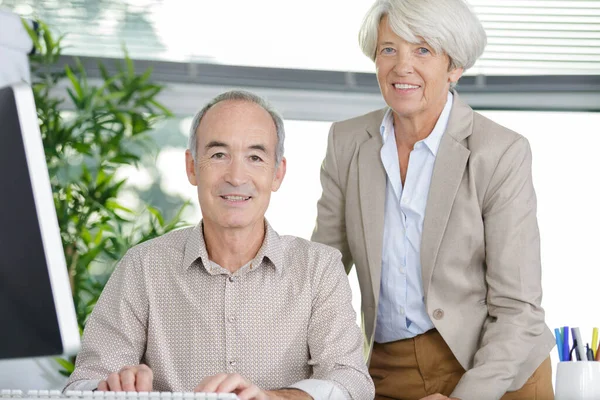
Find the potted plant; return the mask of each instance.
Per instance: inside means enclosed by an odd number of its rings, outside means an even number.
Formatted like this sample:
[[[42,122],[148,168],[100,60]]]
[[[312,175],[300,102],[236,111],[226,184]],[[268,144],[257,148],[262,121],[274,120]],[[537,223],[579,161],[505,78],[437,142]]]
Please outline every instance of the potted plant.
[[[30,57],[32,72],[32,85],[57,214],[79,327],[81,332],[106,282],[117,262],[130,247],[183,226],[181,216],[185,203],[172,220],[166,221],[159,210],[149,205],[145,206],[143,211],[129,209],[119,199],[127,180],[118,178],[117,172],[121,166],[137,165],[144,153],[151,151],[153,143],[148,135],[156,123],[170,117],[171,113],[155,99],[164,87],[151,81],[151,68],[140,74],[136,73],[133,63],[125,51],[124,63],[118,66],[118,73],[110,75],[104,65],[99,64],[102,77],[100,84],[91,84],[81,63],[57,68],[62,49],[63,36],[55,37],[46,24],[40,22],[35,30],[24,24],[32,39],[36,50]],[[61,373],[68,376],[72,372],[74,359],[56,359],[62,367]],[[66,82],[67,101],[59,94],[64,92],[59,88]]]

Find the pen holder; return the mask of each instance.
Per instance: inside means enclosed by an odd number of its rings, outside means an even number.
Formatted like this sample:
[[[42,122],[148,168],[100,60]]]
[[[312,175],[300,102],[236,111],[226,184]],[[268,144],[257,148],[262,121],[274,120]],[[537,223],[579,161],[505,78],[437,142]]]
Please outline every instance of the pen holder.
[[[595,400],[600,399],[600,362],[590,361],[574,361],[570,362],[559,362],[557,366],[556,377],[556,387],[555,400]]]

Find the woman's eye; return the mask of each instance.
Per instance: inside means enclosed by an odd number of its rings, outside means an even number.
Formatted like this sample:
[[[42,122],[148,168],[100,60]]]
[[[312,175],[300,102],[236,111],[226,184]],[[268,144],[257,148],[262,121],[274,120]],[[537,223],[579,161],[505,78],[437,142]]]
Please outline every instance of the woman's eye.
[[[430,50],[424,47],[419,47],[417,51],[419,52],[417,53],[424,55],[430,53]]]
[[[394,50],[393,48],[389,47],[384,47],[386,48],[382,48],[381,53],[384,54],[393,54]]]

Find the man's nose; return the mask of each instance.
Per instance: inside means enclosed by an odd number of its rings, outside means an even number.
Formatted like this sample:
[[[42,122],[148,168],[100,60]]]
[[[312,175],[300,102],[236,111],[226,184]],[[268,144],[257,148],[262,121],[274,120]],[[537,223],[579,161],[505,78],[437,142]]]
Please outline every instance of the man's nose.
[[[248,178],[247,170],[245,165],[243,161],[237,158],[233,158],[231,162],[228,167],[227,171],[225,175],[225,180],[229,183],[234,186],[238,186],[242,185],[247,182]]]

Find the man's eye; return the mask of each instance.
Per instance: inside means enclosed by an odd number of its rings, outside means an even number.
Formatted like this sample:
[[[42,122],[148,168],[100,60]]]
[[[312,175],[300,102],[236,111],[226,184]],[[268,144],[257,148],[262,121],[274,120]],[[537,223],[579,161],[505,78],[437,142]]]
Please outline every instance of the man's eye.
[[[250,155],[250,159],[255,162],[259,162],[262,161],[262,158],[256,155],[252,155],[251,157]]]
[[[218,152],[220,153],[217,153],[213,154],[211,158],[217,159],[221,159],[225,157],[225,155],[226,154]]]

